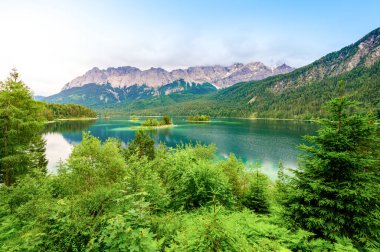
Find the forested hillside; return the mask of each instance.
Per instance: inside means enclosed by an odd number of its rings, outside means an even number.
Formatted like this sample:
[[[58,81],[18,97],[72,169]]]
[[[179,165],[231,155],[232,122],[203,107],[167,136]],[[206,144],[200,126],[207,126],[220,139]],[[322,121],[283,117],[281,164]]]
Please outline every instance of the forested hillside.
[[[221,91],[215,98],[218,102],[234,103],[245,111],[245,115],[263,117],[298,118],[307,118],[319,116],[323,113],[321,105],[332,97],[336,96],[338,90],[337,85],[338,80],[344,80],[346,83],[346,92],[363,103],[363,107],[374,110],[379,110],[380,84],[380,27],[370,33],[354,44],[346,47],[336,52],[331,53],[309,65],[287,74],[268,78],[261,81],[245,83],[241,83]]]
[[[81,105],[75,104],[68,104],[48,103],[42,103],[44,108],[43,113],[43,114],[48,121],[51,121],[55,119],[63,119],[84,118],[96,118],[97,116],[97,112],[91,109]]]
[[[67,104],[74,103],[89,106],[92,108],[99,109],[103,107],[128,106],[136,102],[138,103],[146,101],[161,99],[169,99],[173,96],[193,96],[193,98],[209,93],[216,92],[217,88],[209,83],[189,83],[182,80],[178,80],[171,83],[155,88],[145,85],[133,85],[126,87],[114,87],[109,84],[99,84],[91,83],[83,86],[66,89],[57,94],[43,98],[44,101],[58,103]]]
[[[150,115],[154,114],[187,115],[205,114],[213,116],[242,117],[263,117],[286,118],[297,118],[308,119],[322,116],[324,112],[321,105],[338,94],[337,82],[343,79],[346,83],[346,93],[362,103],[362,108],[380,115],[380,52],[380,27],[367,35],[357,42],[336,52],[331,53],[309,65],[295,70],[293,72],[268,78],[258,81],[239,83],[210,95],[199,97],[194,97],[190,100],[178,100],[170,103],[159,97],[153,100],[142,100],[126,105],[117,106],[113,109],[130,113]]]

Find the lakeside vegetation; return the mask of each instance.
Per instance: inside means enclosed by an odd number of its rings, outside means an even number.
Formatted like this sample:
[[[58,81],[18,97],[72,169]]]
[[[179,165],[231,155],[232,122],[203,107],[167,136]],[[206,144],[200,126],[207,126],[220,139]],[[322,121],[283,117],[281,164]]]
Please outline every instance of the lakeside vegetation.
[[[82,142],[75,146],[68,160],[60,164],[57,175],[46,175],[45,147],[40,134],[44,120],[42,105],[35,101],[16,73],[12,73],[9,79],[0,84],[0,131],[4,133],[0,135],[0,250],[5,251],[377,251],[380,247],[380,169],[380,154],[378,128],[373,114],[362,113],[357,103],[344,96],[344,84],[340,83],[340,95],[326,104],[326,118],[318,122],[322,125],[316,135],[307,137],[308,143],[300,147],[304,152],[298,170],[290,170],[279,163],[278,181],[272,181],[256,167],[247,167],[232,154],[227,159],[219,160],[215,156],[216,145],[180,145],[175,148],[168,148],[160,143],[157,147],[147,132],[137,131],[134,139],[124,148],[118,139],[109,139],[103,142],[87,133],[83,134]],[[150,118],[149,124],[172,124],[169,117],[160,121]]]
[[[130,115],[130,120],[135,121],[137,121],[141,118],[138,116],[132,115],[131,117]]]
[[[44,108],[43,110],[43,114],[47,121],[52,121],[62,119],[92,119],[97,118],[97,112],[91,109],[81,105],[75,104],[64,104],[50,103],[46,103],[40,102]]]
[[[163,116],[160,121],[154,118],[148,118],[142,123],[140,127],[137,128],[142,129],[148,129],[161,128],[174,126],[170,117],[166,116]]]
[[[187,117],[187,121],[192,122],[209,122],[211,120],[210,117],[211,116],[203,115],[197,115],[193,116],[189,116]]]

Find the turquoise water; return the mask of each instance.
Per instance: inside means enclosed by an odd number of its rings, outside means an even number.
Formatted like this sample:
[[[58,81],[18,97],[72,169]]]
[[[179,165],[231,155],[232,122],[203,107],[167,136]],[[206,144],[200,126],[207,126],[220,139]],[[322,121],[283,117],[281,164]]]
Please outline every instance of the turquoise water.
[[[275,177],[278,168],[278,164],[281,160],[286,167],[296,167],[299,150],[295,147],[303,142],[302,135],[311,134],[318,128],[315,124],[309,122],[262,120],[234,119],[215,119],[208,123],[187,123],[185,118],[174,118],[175,127],[149,131],[150,135],[157,142],[162,142],[170,147],[174,147],[179,144],[184,143],[193,143],[200,142],[206,144],[215,144],[217,147],[217,154],[220,159],[226,157],[231,153],[233,153],[247,164],[260,164],[263,172],[267,173],[270,177]],[[104,140],[111,137],[120,139],[125,146],[134,136],[135,132],[131,127],[140,125],[141,121],[135,121],[127,119],[112,119],[108,120],[100,119],[95,121],[67,121],[48,124],[45,129],[44,136],[47,142],[47,157],[49,161],[48,168],[50,172],[54,173],[59,160],[64,161],[69,155],[74,145],[80,143],[83,131],[90,131],[92,135]]]

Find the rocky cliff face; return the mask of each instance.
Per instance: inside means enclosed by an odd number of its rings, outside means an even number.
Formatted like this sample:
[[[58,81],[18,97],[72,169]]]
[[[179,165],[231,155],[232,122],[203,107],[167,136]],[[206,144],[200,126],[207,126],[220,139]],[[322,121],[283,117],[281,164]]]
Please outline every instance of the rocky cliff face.
[[[87,72],[83,75],[76,78],[64,86],[63,91],[75,87],[80,87],[90,83],[101,84],[109,83],[114,87],[127,87],[135,85],[146,85],[155,88],[180,80],[190,83],[210,83],[214,85],[218,88],[228,87],[236,83],[254,80],[259,80],[274,75],[291,72],[294,69],[284,64],[277,67],[269,67],[260,62],[245,64],[237,63],[227,67],[219,66],[206,66],[192,67],[185,69],[178,69],[171,71],[167,71],[161,68],[151,68],[147,70],[141,70],[137,68],[128,66],[115,68],[110,68],[103,70],[95,67]]]

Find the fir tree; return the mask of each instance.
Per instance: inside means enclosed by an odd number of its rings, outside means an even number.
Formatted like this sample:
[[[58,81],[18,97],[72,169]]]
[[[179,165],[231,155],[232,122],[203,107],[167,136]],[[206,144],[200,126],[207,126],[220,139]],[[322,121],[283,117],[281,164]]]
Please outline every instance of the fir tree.
[[[126,154],[127,158],[134,154],[136,154],[140,157],[146,156],[149,160],[151,160],[155,158],[154,140],[150,138],[150,137],[146,132],[142,131],[137,131],[135,137],[135,139],[130,142],[128,148],[127,147]]]
[[[30,168],[35,169],[40,169],[44,172],[46,172],[46,168],[48,163],[48,161],[45,154],[46,150],[46,141],[41,137],[43,136],[39,135],[30,143],[28,158],[29,157]]]
[[[0,166],[0,181],[4,183],[8,186],[12,184],[15,180],[16,176],[27,172],[32,166],[28,156],[31,152],[31,148],[34,142],[38,137],[43,125],[42,105],[34,101],[31,93],[22,81],[19,80],[19,75],[14,69],[8,79],[4,82],[0,83]]]
[[[160,122],[161,125],[168,125],[172,124],[172,122],[169,116],[164,116]]]
[[[257,169],[253,176],[248,192],[243,202],[243,205],[257,213],[263,213],[261,214],[268,213],[269,211],[269,203],[267,189],[268,183],[268,179],[266,175],[259,172],[259,169]]]
[[[372,115],[355,113],[356,104],[343,94],[343,83],[341,83],[341,95],[327,103],[327,107],[329,114],[328,118],[321,121],[322,126],[315,136],[309,136],[305,138],[312,144],[308,146],[304,145],[300,147],[305,153],[300,169],[295,171],[295,176],[290,183],[291,188],[290,193],[284,203],[286,207],[286,215],[301,227],[313,232],[319,236],[333,240],[339,237],[349,237],[359,246],[364,246],[376,247],[380,246],[380,196],[379,145],[379,139],[376,129],[375,119]]]

